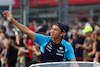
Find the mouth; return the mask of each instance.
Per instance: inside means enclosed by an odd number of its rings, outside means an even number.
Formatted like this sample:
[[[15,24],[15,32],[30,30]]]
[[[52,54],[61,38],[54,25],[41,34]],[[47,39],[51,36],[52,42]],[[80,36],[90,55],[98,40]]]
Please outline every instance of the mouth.
[[[54,36],[54,33],[51,33],[51,36]]]

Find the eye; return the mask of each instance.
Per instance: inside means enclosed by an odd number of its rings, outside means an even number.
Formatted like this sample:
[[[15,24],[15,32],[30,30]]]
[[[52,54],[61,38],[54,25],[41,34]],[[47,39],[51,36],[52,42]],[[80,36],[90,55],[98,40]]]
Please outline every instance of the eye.
[[[59,30],[55,28],[54,30],[57,31]]]

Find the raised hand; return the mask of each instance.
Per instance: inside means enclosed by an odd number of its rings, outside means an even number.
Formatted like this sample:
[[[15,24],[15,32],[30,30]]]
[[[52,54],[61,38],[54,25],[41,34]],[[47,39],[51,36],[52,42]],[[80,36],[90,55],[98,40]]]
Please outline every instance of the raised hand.
[[[6,10],[1,14],[4,14],[2,15],[8,19],[8,21],[11,21],[13,18],[11,11],[10,12]]]

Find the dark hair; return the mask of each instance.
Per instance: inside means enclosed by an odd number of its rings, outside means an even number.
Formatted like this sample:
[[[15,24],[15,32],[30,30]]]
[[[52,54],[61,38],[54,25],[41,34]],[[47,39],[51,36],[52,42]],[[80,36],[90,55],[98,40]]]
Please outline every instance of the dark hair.
[[[69,26],[65,26],[66,28],[65,32],[67,33],[69,30]]]
[[[39,28],[38,33],[42,32],[46,33],[46,31],[44,27],[40,29]]]
[[[6,27],[5,26],[1,26],[0,29],[4,31],[2,31],[5,35],[6,33]]]
[[[79,20],[84,23],[88,22],[88,21],[87,17],[83,17],[83,18]]]
[[[15,40],[15,36],[9,36],[10,39]]]
[[[64,24],[61,22],[57,22],[53,25],[56,25],[60,28],[62,32],[66,32],[66,28]]]

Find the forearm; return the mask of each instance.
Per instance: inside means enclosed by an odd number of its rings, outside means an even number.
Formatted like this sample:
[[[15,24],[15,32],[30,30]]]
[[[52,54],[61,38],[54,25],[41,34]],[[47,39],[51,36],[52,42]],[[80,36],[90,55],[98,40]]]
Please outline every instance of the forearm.
[[[33,51],[31,46],[28,46],[25,42],[24,44],[27,49],[28,49]]]
[[[27,53],[29,53],[29,50],[23,49],[20,48],[20,50],[19,48],[20,52]]]
[[[98,61],[100,55],[100,52],[96,52],[95,57],[95,62],[99,62]]]
[[[91,51],[91,46],[87,46],[81,45],[81,48],[87,50],[87,51]]]
[[[22,32],[27,34],[27,33],[29,30],[27,27],[21,24],[13,18],[12,18],[11,22],[19,28]]]
[[[42,55],[41,54],[41,52],[39,51],[35,51],[35,54],[38,56]]]
[[[26,26],[21,24],[17,21],[14,19],[12,19],[11,22],[18,27],[21,31],[29,36],[34,40],[35,38],[35,32],[34,32],[29,29],[28,30],[28,26],[27,28]]]
[[[93,51],[87,54],[90,56],[91,56],[95,54],[95,52]]]
[[[19,47],[12,43],[11,45],[15,48],[18,49],[21,47]]]
[[[74,59],[69,60],[72,61],[74,61],[75,63],[72,63],[72,66],[75,67],[79,67],[78,62],[77,64],[76,61],[75,57]]]
[[[16,41],[17,45],[20,45],[19,39],[19,35],[15,35],[16,37]]]
[[[83,37],[86,37],[86,35],[80,32],[77,32],[77,34]]]

